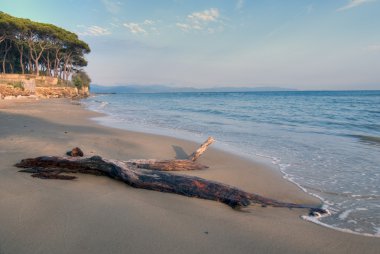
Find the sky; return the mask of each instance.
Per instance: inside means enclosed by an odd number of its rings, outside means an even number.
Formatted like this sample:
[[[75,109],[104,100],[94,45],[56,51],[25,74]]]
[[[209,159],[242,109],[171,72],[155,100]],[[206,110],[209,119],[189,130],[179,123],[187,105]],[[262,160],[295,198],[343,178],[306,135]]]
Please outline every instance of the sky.
[[[95,84],[104,85],[136,84],[149,85],[159,84],[181,87],[259,87],[272,86],[310,90],[380,89],[380,0],[168,0],[32,0],[0,0],[0,10],[14,16],[26,18],[41,22],[51,23],[76,33],[90,45],[92,51],[87,57],[89,64],[86,69]]]

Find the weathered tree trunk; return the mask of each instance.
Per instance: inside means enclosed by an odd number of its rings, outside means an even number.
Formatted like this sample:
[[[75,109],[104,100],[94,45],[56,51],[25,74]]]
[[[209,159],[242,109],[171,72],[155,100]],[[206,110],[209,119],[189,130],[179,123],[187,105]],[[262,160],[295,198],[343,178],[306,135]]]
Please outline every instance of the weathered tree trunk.
[[[152,165],[143,160],[142,163],[135,160],[127,162],[103,159],[97,155],[89,158],[71,157],[43,157],[25,159],[14,166],[25,169],[20,172],[32,173],[32,176],[45,179],[60,179],[71,180],[77,177],[70,175],[62,175],[62,173],[81,173],[99,175],[105,175],[124,182],[132,187],[171,193],[221,202],[233,208],[245,207],[255,203],[264,206],[283,207],[292,208],[305,208],[310,209],[310,214],[324,214],[326,211],[318,207],[306,205],[282,202],[260,196],[260,195],[249,193],[234,187],[221,183],[204,179],[198,177],[168,173],[156,168],[145,169],[146,165]]]
[[[147,169],[163,171],[183,171],[200,170],[207,169],[208,167],[204,165],[188,160],[160,160],[162,161],[156,160],[148,160],[140,159],[138,160],[131,160],[127,161],[127,163],[131,163],[138,168],[142,168]]]
[[[67,157],[47,156],[25,159],[14,166],[24,169],[19,172],[31,173],[33,177],[45,179],[55,179],[72,180],[76,178],[72,173],[80,173],[98,175],[104,175],[124,182],[132,187],[171,193],[187,196],[222,202],[233,208],[245,207],[254,204],[258,204],[262,206],[285,207],[290,208],[306,208],[311,210],[309,214],[318,216],[328,212],[323,209],[315,206],[283,202],[268,198],[255,194],[246,192],[237,188],[221,183],[193,176],[174,174],[165,171],[175,171],[200,170],[209,168],[192,160],[196,154],[195,160],[201,155],[214,140],[211,136],[188,160],[146,160],[146,159],[122,161],[104,159],[99,156],[87,157]],[[76,147],[66,153],[73,156],[83,156],[83,152],[80,148]]]

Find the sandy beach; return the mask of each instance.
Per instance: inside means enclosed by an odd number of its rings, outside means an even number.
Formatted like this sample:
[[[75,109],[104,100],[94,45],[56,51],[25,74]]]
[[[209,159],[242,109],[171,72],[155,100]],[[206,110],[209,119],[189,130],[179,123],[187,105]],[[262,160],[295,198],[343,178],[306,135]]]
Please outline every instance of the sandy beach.
[[[79,103],[65,99],[47,100],[20,100],[0,101],[0,254],[25,253],[378,253],[380,246],[380,238],[360,236],[329,229],[303,220],[299,216],[307,214],[307,210],[295,209],[251,207],[248,212],[236,211],[221,203],[133,188],[111,179],[81,174],[78,179],[73,181],[46,180],[36,179],[20,172],[12,165],[24,158],[45,155],[64,155],[66,151],[78,145],[87,154],[122,160],[142,158],[155,158],[160,159],[183,158],[195,150],[199,144],[173,138],[121,130],[102,126],[90,119],[101,115],[84,109]],[[318,200],[301,191],[297,186],[283,179],[279,172],[265,164],[253,162],[211,147],[200,159],[201,163],[210,166],[208,170],[185,173],[222,182],[268,197],[284,201],[312,204],[319,204]]]

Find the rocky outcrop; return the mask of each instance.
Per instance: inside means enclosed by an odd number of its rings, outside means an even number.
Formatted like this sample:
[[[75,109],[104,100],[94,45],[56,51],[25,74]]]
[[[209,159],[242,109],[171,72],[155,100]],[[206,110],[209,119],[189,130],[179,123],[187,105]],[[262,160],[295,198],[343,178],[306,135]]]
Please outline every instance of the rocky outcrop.
[[[72,98],[79,97],[79,93],[77,88],[69,87],[36,87],[35,94],[36,95],[41,98]]]
[[[0,83],[0,99],[10,98],[10,96],[16,97],[19,96],[29,96],[30,94],[29,92],[25,91],[21,88],[15,87],[8,85],[1,85]]]

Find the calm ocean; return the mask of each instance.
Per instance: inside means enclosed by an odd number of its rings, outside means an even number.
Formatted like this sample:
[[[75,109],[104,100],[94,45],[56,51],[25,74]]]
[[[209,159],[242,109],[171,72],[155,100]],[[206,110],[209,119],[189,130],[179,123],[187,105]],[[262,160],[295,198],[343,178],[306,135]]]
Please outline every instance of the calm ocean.
[[[237,93],[177,93],[155,94],[114,94],[94,96],[83,101],[88,108],[109,115],[98,120],[103,124],[132,130],[173,136],[201,142],[208,136],[214,136],[218,141],[220,147],[252,158],[263,157],[277,165],[287,179],[295,183],[307,192],[320,198],[332,215],[319,219],[318,223],[346,231],[380,236],[380,91],[365,91],[311,92],[259,92]]]

